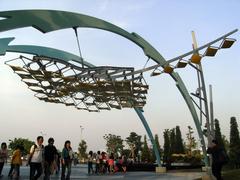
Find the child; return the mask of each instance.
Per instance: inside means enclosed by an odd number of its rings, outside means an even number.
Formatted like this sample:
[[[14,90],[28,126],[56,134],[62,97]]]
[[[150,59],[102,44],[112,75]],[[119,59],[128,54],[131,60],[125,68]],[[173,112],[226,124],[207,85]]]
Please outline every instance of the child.
[[[17,145],[15,151],[14,150],[12,158],[11,163],[14,167],[13,173],[12,173],[11,177],[15,178],[19,178],[20,172],[20,165],[22,165],[22,161],[21,157],[22,155],[21,151],[22,147],[19,145]]]

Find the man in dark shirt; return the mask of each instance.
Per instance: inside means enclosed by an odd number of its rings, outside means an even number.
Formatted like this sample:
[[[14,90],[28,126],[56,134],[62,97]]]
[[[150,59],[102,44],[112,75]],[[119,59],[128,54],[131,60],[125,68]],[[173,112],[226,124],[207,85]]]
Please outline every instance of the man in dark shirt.
[[[223,150],[223,149],[219,147],[217,140],[212,140],[212,145],[207,149],[207,153],[212,155],[212,172],[214,176],[215,176],[217,180],[222,180],[221,172],[223,164],[223,161],[221,159],[221,154]]]
[[[54,140],[53,138],[49,138],[48,141],[49,144],[46,147],[45,145],[44,152],[44,180],[50,180],[50,176],[53,172],[56,158],[57,154],[57,150],[55,146],[52,144],[54,144]]]

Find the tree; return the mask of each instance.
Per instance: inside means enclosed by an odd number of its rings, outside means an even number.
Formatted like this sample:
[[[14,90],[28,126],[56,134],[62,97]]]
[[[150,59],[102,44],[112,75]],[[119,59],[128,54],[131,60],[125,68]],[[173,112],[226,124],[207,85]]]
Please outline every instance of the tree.
[[[81,140],[81,143],[80,141],[78,149],[79,155],[80,160],[86,161],[85,160],[87,157],[87,144],[85,140]]]
[[[131,153],[131,150],[129,149],[123,149],[122,154],[122,155],[126,155],[124,156],[129,157]]]
[[[230,122],[230,138],[229,155],[231,164],[234,165],[238,164],[240,160],[239,161],[240,151],[240,140],[238,128],[238,125],[235,117],[231,117]]]
[[[222,135],[222,138],[225,149],[227,153],[229,152],[229,148],[230,144],[229,140],[227,139],[225,135]]]
[[[29,154],[29,153],[31,146],[35,144],[34,142],[29,140],[30,139],[20,138],[14,138],[14,140],[8,140],[10,141],[9,145],[9,149],[10,147],[11,151],[14,151],[15,150],[17,146],[19,146],[23,148],[22,154],[25,155]]]
[[[137,156],[138,158],[139,152],[141,150],[142,144],[141,139],[141,135],[136,134],[138,133],[132,132],[131,132],[129,136],[129,137],[126,138],[126,142],[128,145],[131,151],[131,158],[132,156],[135,161],[136,159]]]
[[[107,153],[108,151],[109,155],[111,153],[118,154],[122,154],[123,148],[124,147],[122,138],[120,137],[122,136],[118,136],[113,134],[104,134],[106,135],[102,137],[106,140]]]
[[[175,128],[174,128],[170,130],[170,153],[173,154],[176,152],[176,141]]]
[[[186,145],[187,147],[188,153],[191,157],[192,153],[192,151],[195,147],[196,149],[197,144],[195,138],[193,136],[193,132],[194,134],[192,127],[190,126],[188,126],[188,131],[187,136],[188,144]]]
[[[220,126],[218,118],[217,120],[216,118],[214,122],[215,128],[215,138],[218,142],[220,147],[224,149],[225,151],[225,147],[223,142]]]
[[[181,134],[180,127],[178,126],[176,126],[176,152],[174,153],[178,153],[183,154],[184,153],[184,149],[182,135]]]
[[[165,129],[164,132],[164,150],[163,157],[163,161],[166,165],[168,168],[170,165],[170,158],[171,154],[170,149],[170,142],[169,133],[169,129]]]
[[[148,146],[147,141],[146,135],[144,135],[144,139],[142,151],[142,161],[146,162],[150,162],[151,156],[150,150]]]
[[[162,153],[163,155],[162,150],[159,142],[159,138],[157,134],[156,133],[154,139],[156,144],[156,148],[157,148],[160,156],[160,158]],[[156,161],[156,157],[154,149],[152,149],[154,148],[150,149],[151,155],[151,162],[155,162]]]

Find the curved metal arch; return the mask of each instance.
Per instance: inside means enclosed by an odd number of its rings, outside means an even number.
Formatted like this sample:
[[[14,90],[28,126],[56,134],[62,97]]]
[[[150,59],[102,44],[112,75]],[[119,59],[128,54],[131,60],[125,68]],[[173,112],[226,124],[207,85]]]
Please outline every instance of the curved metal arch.
[[[19,28],[28,27],[33,27],[44,33],[46,33],[57,30],[68,28],[81,27],[102,29],[110,32],[115,33],[128,39],[136,44],[143,49],[145,55],[150,57],[158,63],[164,64],[164,60],[160,53],[155,49],[146,41],[142,37],[135,33],[130,33],[121,28],[106,21],[93,17],[81,14],[63,11],[49,10],[18,10],[16,11],[6,11],[0,12],[0,17],[3,17],[7,19],[0,20],[0,32]]]
[[[82,62],[81,60],[80,62],[81,57],[78,56],[68,52],[52,48],[40,46],[32,45],[9,45],[9,43],[15,38],[2,38],[4,39],[0,39],[0,55],[5,55],[6,52],[18,52],[36,55],[40,56],[44,56],[57,59],[68,62],[70,61],[74,61],[81,64]],[[93,67],[95,66],[86,61],[82,61],[85,66],[89,67]]]
[[[60,29],[78,27],[88,27],[101,29],[109,31],[120,35],[130,40],[142,48],[145,54],[145,55],[149,57],[162,66],[166,65],[166,61],[159,52],[140,36],[135,33],[129,33],[121,28],[105,21],[92,17],[84,15],[62,11],[44,10],[22,10],[18,11],[10,11],[0,12],[0,17],[4,17],[7,18],[0,21],[0,32],[18,28],[27,27],[31,26],[36,28],[44,33],[49,32]],[[208,162],[206,152],[206,145],[204,139],[203,134],[196,111],[193,102],[189,100],[191,100],[190,95],[185,85],[180,77],[177,72],[172,72],[171,76],[176,82],[176,84],[184,99],[191,113],[200,139],[201,139],[203,152],[205,157],[205,164],[208,165]]]

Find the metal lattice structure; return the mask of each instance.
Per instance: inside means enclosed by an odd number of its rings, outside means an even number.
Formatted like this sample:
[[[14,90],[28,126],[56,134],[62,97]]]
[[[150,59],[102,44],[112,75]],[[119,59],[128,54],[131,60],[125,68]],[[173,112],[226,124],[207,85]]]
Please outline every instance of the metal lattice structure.
[[[161,166],[161,161],[159,151],[156,146],[151,130],[143,114],[142,108],[146,103],[146,95],[149,88],[143,77],[143,72],[152,71],[152,76],[159,75],[165,73],[171,76],[188,107],[196,127],[201,143],[206,166],[208,164],[208,160],[206,152],[206,145],[201,126],[194,102],[183,81],[175,69],[179,68],[183,68],[189,65],[194,68],[202,74],[201,62],[203,57],[214,56],[219,49],[230,48],[236,40],[228,37],[239,30],[236,29],[200,47],[172,59],[167,60],[148,42],[136,33],[130,33],[119,27],[106,21],[90,16],[70,12],[49,10],[19,10],[17,11],[10,11],[0,12],[0,17],[5,18],[0,21],[0,32],[6,31],[18,28],[32,27],[44,33],[46,33],[67,28],[73,28],[77,37],[77,28],[92,28],[101,29],[121,36],[131,41],[141,48],[147,57],[158,64],[151,66],[146,66],[142,69],[136,70],[132,67],[111,67],[107,66],[97,67],[83,60],[78,40],[78,44],[80,57],[67,52],[45,47],[27,45],[8,45],[15,38],[8,38],[0,39],[0,55],[5,55],[6,52],[13,52],[24,53],[33,55],[32,58],[22,56],[12,61],[7,62],[14,72],[18,74],[24,83],[34,92],[36,97],[44,101],[54,103],[61,103],[70,106],[74,106],[81,110],[87,110],[90,112],[97,112],[101,110],[105,110],[127,108],[134,108],[137,114],[144,126],[152,143],[157,160],[158,165]],[[213,45],[221,41],[220,45],[214,47]],[[79,64],[71,63],[72,60]]]
[[[135,107],[142,108],[146,103],[146,95],[149,88],[142,75],[133,75],[129,78],[123,74],[135,72],[133,67],[114,67],[106,66],[85,68],[56,59],[40,56],[35,56],[31,59],[25,56],[21,56],[18,58],[7,62],[14,72],[19,75],[23,82],[27,85],[29,89],[36,93],[35,95],[37,98],[46,102],[55,103],[61,103],[67,106],[73,106],[80,110],[86,110],[90,112],[98,112],[101,110],[109,110],[113,108],[119,109],[124,108],[131,108]],[[117,74],[125,77],[112,80],[114,79],[110,78]]]

